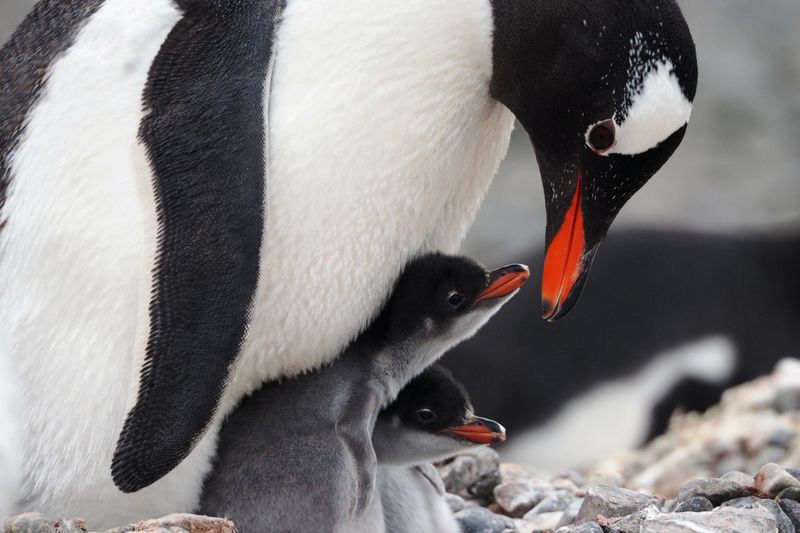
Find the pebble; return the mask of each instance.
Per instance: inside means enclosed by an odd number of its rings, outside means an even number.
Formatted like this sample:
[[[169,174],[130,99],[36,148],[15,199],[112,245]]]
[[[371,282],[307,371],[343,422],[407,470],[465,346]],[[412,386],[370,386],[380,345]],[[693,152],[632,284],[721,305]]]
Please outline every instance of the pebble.
[[[777,523],[778,529],[778,533],[795,533],[795,528],[788,516],[784,513],[782,509],[775,501],[764,499],[758,502],[754,505],[754,509],[760,507],[765,508],[770,512],[771,512]]]
[[[555,512],[549,512],[532,515],[530,513],[525,515],[523,519],[525,529],[521,529],[521,531],[530,532],[536,532],[551,531],[555,529],[563,516],[563,511],[557,511]]]
[[[771,498],[775,496],[783,490],[789,487],[800,487],[800,481],[790,474],[777,464],[773,463],[767,463],[760,469],[755,477],[755,486],[760,490]]]
[[[529,511],[525,516],[558,511],[564,511],[573,500],[572,492],[565,490],[556,490],[556,492],[546,497]]]
[[[459,493],[467,490],[479,476],[477,460],[472,456],[459,455],[450,462],[439,469],[439,472],[446,489],[450,493]]]
[[[775,395],[774,406],[777,411],[783,413],[796,411],[800,410],[800,387],[785,387],[778,390]]]
[[[651,505],[636,513],[631,514],[616,521],[608,526],[608,533],[639,533],[642,525],[645,521],[661,514],[658,508],[654,505]]]
[[[746,496],[744,497],[736,498],[726,501],[721,504],[723,507],[746,508],[751,508],[755,503],[759,501],[759,498],[752,496]]]
[[[784,513],[789,519],[792,523],[796,531],[800,531],[800,503],[792,500],[779,500],[778,504]]]
[[[641,510],[651,504],[661,504],[657,499],[651,496],[623,488],[600,485],[595,485],[588,488],[586,496],[575,520],[577,524],[596,520],[599,515],[609,518],[623,517]]]
[[[48,517],[40,513],[25,513],[10,517],[3,523],[3,533],[55,533],[56,531]]]
[[[793,500],[800,503],[800,488],[796,487],[787,487],[778,493],[776,497],[778,499],[786,499]]]
[[[729,507],[725,507],[709,512],[669,514],[663,514],[645,521],[641,528],[640,533],[715,533],[720,532],[757,533],[774,532],[777,528],[776,521],[770,512],[765,509],[737,509]]]
[[[567,526],[561,527],[556,530],[556,533],[603,533],[603,528],[596,522],[588,522],[583,524],[577,525]]]
[[[767,444],[773,446],[778,446],[784,449],[788,447],[797,436],[797,432],[782,428],[771,433],[767,441]]]
[[[572,501],[567,507],[561,520],[557,526],[558,527],[568,526],[574,523],[579,511],[582,506],[584,498],[579,498]]]
[[[61,519],[55,523],[55,529],[60,533],[84,533],[86,530],[86,526],[85,522],[81,520],[77,520]]]
[[[536,505],[549,496],[554,493],[554,489],[548,485],[530,481],[521,480],[502,483],[494,488],[494,500],[505,513],[512,517],[517,518],[521,517]]]
[[[800,468],[787,468],[786,471],[791,475],[797,479],[800,480]]]
[[[682,502],[697,496],[702,496],[708,499],[715,505],[719,505],[724,501],[749,495],[750,493],[745,487],[736,482],[719,478],[700,478],[690,480],[682,486],[678,493],[677,501]]]
[[[702,496],[696,496],[678,503],[674,510],[675,513],[688,512],[696,512],[711,511],[714,507],[711,501]]]
[[[495,514],[482,507],[468,507],[455,514],[455,518],[459,524],[462,533],[502,533],[508,530],[516,531],[516,527],[513,521],[507,517]]]
[[[487,499],[492,497],[494,488],[501,482],[501,478],[499,469],[490,470],[492,471],[481,473],[471,486],[467,489],[469,494],[478,498]]]
[[[739,471],[730,471],[719,478],[725,480],[732,481],[746,487],[755,485],[755,478],[743,472]]]

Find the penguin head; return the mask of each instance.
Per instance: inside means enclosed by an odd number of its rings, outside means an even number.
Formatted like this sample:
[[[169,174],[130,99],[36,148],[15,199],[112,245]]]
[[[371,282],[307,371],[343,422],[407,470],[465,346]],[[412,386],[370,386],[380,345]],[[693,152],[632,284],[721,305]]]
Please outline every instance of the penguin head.
[[[541,172],[547,212],[546,253],[542,287],[543,317],[552,321],[565,315],[576,302],[597,248],[621,208],[669,158],[684,138],[697,85],[697,64],[694,44],[684,17],[674,0],[617,0],[534,2],[527,0],[493,0],[494,24],[492,95],[512,111],[530,136]]]
[[[413,464],[425,461],[437,461],[474,446],[503,442],[506,436],[504,427],[495,421],[475,416],[468,394],[462,385],[443,367],[434,365],[415,378],[401,391],[396,400],[380,414],[373,435],[373,440],[380,462]]]
[[[517,292],[529,277],[528,267],[521,265],[511,265],[489,272],[471,259],[440,254],[430,254],[409,262],[401,275],[395,289],[378,321],[382,325],[384,341],[393,345],[414,345],[414,351],[435,352],[440,355],[456,344],[470,337]]]

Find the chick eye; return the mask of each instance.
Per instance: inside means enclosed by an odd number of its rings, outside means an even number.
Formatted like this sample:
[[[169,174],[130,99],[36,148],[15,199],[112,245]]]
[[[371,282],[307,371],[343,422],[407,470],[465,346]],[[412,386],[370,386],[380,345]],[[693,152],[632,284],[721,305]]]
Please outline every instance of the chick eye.
[[[418,420],[423,423],[429,423],[435,420],[437,417],[435,413],[429,409],[419,409],[417,413]]]
[[[609,119],[592,126],[587,136],[587,142],[592,150],[598,153],[603,153],[612,147],[615,142],[615,127],[613,121]]]
[[[454,290],[448,292],[447,303],[454,308],[456,308],[460,306],[464,299],[462,294]]]

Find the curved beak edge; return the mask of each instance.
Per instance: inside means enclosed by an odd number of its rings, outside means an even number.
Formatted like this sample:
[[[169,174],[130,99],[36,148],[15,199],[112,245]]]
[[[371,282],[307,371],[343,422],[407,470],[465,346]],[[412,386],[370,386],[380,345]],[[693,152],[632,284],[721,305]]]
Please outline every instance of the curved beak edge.
[[[526,265],[520,264],[512,264],[500,268],[490,272],[488,278],[488,285],[477,297],[475,304],[485,300],[498,298],[506,296],[521,288],[530,277],[530,270]]]
[[[462,425],[442,430],[445,432],[456,436],[464,440],[477,444],[496,444],[506,441],[506,430],[502,425],[495,421],[480,417],[474,417]]]

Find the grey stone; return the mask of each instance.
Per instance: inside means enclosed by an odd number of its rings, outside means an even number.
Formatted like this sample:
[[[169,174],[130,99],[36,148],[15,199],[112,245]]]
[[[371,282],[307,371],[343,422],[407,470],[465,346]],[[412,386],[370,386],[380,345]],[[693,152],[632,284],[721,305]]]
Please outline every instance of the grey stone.
[[[654,505],[651,505],[636,513],[631,514],[620,519],[614,522],[607,527],[609,533],[639,533],[642,525],[646,520],[659,515],[660,513],[659,509]]]
[[[55,533],[56,531],[48,517],[40,513],[25,513],[18,515],[9,517],[3,523],[3,533]]]
[[[585,482],[585,477],[580,473],[576,471],[571,469],[567,469],[559,473],[554,479],[567,479],[571,481],[576,487],[584,486]]]
[[[755,486],[760,490],[771,498],[775,496],[783,490],[789,487],[800,487],[800,481],[787,472],[781,467],[774,463],[768,463],[761,468],[755,477]]]
[[[723,502],[720,506],[726,507],[730,507],[743,509],[747,509],[751,508],[755,503],[759,501],[759,498],[752,496],[746,496],[744,497],[736,498]]]
[[[494,488],[501,482],[500,473],[498,469],[495,469],[481,474],[468,489],[468,493],[478,498],[488,499],[492,497]]]
[[[778,412],[790,412],[800,410],[800,387],[785,387],[778,390],[775,395],[774,406]]]
[[[684,484],[679,491],[677,499],[680,503],[696,496],[702,496],[710,500],[714,505],[718,505],[727,500],[750,495],[746,487],[734,481],[717,478],[700,478],[693,479]]]
[[[723,507],[710,512],[667,514],[660,515],[646,521],[642,525],[640,533],[720,533],[725,532],[748,533],[777,533],[777,524],[772,514],[764,508],[754,509],[740,509],[729,507]]]
[[[723,475],[720,479],[732,481],[746,487],[755,485],[755,478],[743,472],[739,471],[732,471]]]
[[[603,533],[603,529],[598,523],[594,522],[588,522],[583,524],[560,527],[560,528],[556,530],[556,533]]]
[[[652,504],[660,507],[661,502],[654,497],[623,488],[601,485],[596,485],[588,487],[586,496],[575,520],[578,524],[596,520],[601,515],[606,518],[623,517],[641,510]]]
[[[533,514],[537,514],[549,512],[562,511],[566,509],[567,507],[574,499],[571,492],[566,490],[558,490],[549,496],[548,496],[536,505],[526,516]]]
[[[513,521],[507,517],[495,514],[485,508],[479,507],[470,507],[460,511],[455,514],[455,518],[459,524],[462,533],[502,533],[507,530],[517,531]]]
[[[796,487],[787,487],[778,493],[776,497],[778,499],[786,499],[795,501],[800,503],[800,488]]]
[[[793,500],[779,500],[778,504],[784,513],[789,519],[792,523],[796,531],[800,531],[800,503]]]
[[[86,530],[86,525],[83,520],[73,519],[59,519],[55,524],[55,528],[58,533],[84,533]]]
[[[577,498],[570,503],[565,510],[561,520],[557,526],[558,527],[568,526],[574,523],[576,518],[579,511],[582,506],[584,498]]]
[[[502,483],[494,488],[494,500],[506,514],[515,518],[520,518],[526,513],[543,500],[555,492],[553,488],[548,485],[524,480],[519,480]]]
[[[675,508],[674,512],[680,513],[681,512],[696,512],[711,511],[714,507],[711,501],[702,496],[696,496],[679,503]]]
[[[456,513],[460,511],[466,507],[464,499],[459,496],[454,494],[446,493],[444,497],[447,504],[452,512]]]
[[[770,512],[771,512],[776,521],[779,533],[795,533],[795,528],[788,516],[784,513],[782,509],[775,501],[765,499],[758,502],[754,505],[754,509],[760,507],[765,508]]]
[[[555,529],[563,516],[563,511],[556,511],[537,514],[526,514],[523,518],[525,525],[524,531],[534,533],[538,532],[551,531]]]
[[[474,457],[469,456],[457,456],[450,462],[438,469],[447,492],[458,493],[466,490],[479,478],[478,463]]]
[[[787,473],[788,473],[797,479],[800,480],[800,468],[786,468]]]

